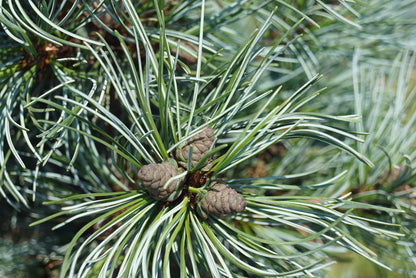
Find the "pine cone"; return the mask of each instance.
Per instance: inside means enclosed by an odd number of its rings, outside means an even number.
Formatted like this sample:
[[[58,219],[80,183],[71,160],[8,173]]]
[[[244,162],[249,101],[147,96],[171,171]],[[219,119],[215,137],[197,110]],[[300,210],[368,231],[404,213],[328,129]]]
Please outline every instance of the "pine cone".
[[[207,192],[199,203],[199,212],[202,217],[206,219],[208,214],[215,215],[231,214],[235,214],[242,211],[246,208],[246,202],[243,196],[230,187],[223,183],[218,182],[214,182],[211,186],[208,192]]]
[[[181,179],[171,181],[170,183],[166,185],[169,179],[179,174],[179,171],[177,167],[176,162],[171,158],[168,162],[160,163],[154,163],[145,165],[139,170],[138,175],[141,181],[141,185],[145,188],[152,197],[157,200],[168,198],[169,202],[175,199],[181,194],[181,190],[177,190],[179,187],[182,181]]]
[[[201,159],[211,148],[214,142],[215,138],[214,129],[208,125],[204,130],[197,134],[193,136],[187,141],[186,145],[181,148],[183,149],[177,150],[176,155],[178,158],[187,162],[189,156],[190,148],[192,145],[192,151],[191,164],[194,168]],[[205,166],[209,161],[208,159],[203,166]]]

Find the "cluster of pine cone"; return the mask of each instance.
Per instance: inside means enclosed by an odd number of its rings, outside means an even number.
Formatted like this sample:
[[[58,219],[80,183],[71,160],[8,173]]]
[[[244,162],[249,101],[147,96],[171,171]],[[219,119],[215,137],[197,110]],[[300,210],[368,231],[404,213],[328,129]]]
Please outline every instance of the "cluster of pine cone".
[[[171,158],[162,163],[154,163],[143,166],[138,172],[138,176],[141,182],[142,187],[146,190],[152,198],[158,200],[175,201],[180,195],[185,186],[193,186],[185,183],[185,178],[175,178],[187,169],[189,164],[193,169],[210,150],[216,139],[213,128],[208,126],[204,130],[190,138],[184,146],[176,150],[175,154],[176,160]],[[243,196],[222,182],[218,181],[213,181],[208,187],[208,191],[204,194],[197,194],[202,196],[198,196],[198,212],[204,219],[209,215],[235,214],[244,210],[246,206],[246,202]],[[213,159],[213,157],[209,157],[202,163],[201,168],[207,166]]]

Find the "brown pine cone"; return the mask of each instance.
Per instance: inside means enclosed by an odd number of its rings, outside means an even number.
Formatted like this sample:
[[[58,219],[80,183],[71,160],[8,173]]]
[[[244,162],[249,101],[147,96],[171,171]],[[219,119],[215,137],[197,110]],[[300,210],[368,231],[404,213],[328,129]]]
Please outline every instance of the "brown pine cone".
[[[224,183],[214,181],[209,190],[203,197],[199,203],[198,210],[202,217],[206,219],[208,214],[215,215],[231,214],[235,214],[242,211],[246,208],[246,202],[243,196],[228,186]]]
[[[181,194],[181,190],[177,190],[182,182],[182,179],[174,180],[166,185],[169,179],[179,174],[180,173],[176,165],[176,163],[172,158],[168,162],[160,163],[154,163],[145,165],[139,170],[138,175],[141,181],[141,185],[145,188],[152,197],[157,200],[168,198],[169,202],[175,199]]]
[[[215,139],[214,129],[208,125],[204,130],[193,136],[192,136],[182,148],[176,151],[176,156],[187,163],[191,145],[192,147],[192,151],[191,164],[194,168],[201,159],[211,148],[216,138]],[[207,160],[203,166],[205,166],[209,161]]]

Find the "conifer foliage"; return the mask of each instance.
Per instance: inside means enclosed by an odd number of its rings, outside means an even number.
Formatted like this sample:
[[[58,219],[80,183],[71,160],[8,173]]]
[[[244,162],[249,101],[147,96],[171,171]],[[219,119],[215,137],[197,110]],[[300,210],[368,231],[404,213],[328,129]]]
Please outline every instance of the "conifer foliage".
[[[416,147],[415,40],[409,34],[414,33],[416,1],[306,1],[104,0],[88,1],[0,0],[0,208],[4,226],[0,231],[0,276],[33,274],[54,277],[295,277],[325,275],[336,258],[351,251],[386,271],[394,271],[411,276],[416,274],[414,259],[416,255],[414,198]],[[32,255],[38,263],[25,264],[15,258]],[[8,259],[3,259],[5,248],[11,250]],[[385,26],[374,24],[376,19],[385,22]],[[407,41],[395,43],[395,36]],[[17,232],[23,226],[26,236]]]

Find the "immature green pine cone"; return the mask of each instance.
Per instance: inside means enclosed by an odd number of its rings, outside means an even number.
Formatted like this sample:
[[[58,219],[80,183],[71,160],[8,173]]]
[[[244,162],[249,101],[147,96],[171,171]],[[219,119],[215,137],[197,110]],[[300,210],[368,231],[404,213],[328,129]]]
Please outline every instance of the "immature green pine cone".
[[[157,200],[168,198],[169,201],[172,201],[180,195],[180,190],[175,190],[179,187],[182,180],[180,179],[171,181],[168,185],[165,186],[169,179],[179,174],[178,167],[174,165],[177,163],[170,159],[169,162],[159,163],[154,163],[145,165],[139,170],[138,175],[141,181],[141,185],[145,188],[152,197]]]
[[[192,145],[192,151],[191,164],[193,168],[210,149],[214,142],[215,138],[214,129],[208,125],[204,130],[193,136],[187,141],[186,145],[181,148],[183,149],[177,150],[177,157],[187,162],[189,157],[190,148]],[[205,166],[208,162],[207,160],[203,166]]]
[[[214,182],[214,183],[199,203],[199,212],[203,218],[207,218],[207,214],[216,215],[231,214],[235,214],[242,211],[246,208],[246,202],[243,196],[225,184],[220,182]]]

